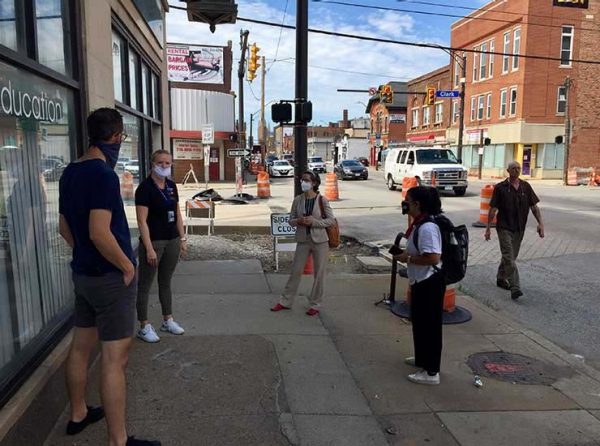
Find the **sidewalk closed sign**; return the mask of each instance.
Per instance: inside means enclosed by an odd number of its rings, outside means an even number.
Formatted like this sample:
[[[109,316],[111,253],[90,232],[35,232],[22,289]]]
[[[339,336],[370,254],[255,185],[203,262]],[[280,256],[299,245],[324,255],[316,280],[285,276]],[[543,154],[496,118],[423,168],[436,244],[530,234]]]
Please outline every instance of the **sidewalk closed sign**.
[[[290,214],[288,213],[272,213],[271,216],[271,234],[275,237],[290,236],[295,235],[296,231],[295,227],[290,226],[289,222]]]

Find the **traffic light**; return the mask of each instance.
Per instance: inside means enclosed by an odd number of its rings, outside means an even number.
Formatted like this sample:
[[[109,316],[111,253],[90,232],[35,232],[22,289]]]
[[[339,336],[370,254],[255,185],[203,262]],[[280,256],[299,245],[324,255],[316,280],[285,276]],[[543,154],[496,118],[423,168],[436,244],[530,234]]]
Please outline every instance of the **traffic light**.
[[[393,92],[392,88],[389,84],[385,84],[387,85],[382,86],[380,95],[381,97],[381,102],[386,103],[392,103],[393,101]]]
[[[426,101],[426,105],[434,105],[435,103],[436,95],[436,91],[435,87],[427,87]]]
[[[251,81],[255,79],[257,70],[260,66],[258,52],[259,54],[260,48],[254,43],[250,48],[250,54],[248,62],[248,80]]]

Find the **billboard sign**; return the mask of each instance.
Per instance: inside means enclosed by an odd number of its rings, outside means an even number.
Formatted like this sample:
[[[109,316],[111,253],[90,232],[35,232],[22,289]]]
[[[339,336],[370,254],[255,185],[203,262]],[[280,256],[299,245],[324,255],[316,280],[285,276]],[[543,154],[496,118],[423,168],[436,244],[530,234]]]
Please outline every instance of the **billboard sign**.
[[[199,83],[224,84],[223,69],[223,47],[213,47],[167,44],[168,80],[174,82]]]
[[[173,158],[176,160],[199,160],[203,159],[203,151],[201,141],[197,140],[189,139],[173,139]]]

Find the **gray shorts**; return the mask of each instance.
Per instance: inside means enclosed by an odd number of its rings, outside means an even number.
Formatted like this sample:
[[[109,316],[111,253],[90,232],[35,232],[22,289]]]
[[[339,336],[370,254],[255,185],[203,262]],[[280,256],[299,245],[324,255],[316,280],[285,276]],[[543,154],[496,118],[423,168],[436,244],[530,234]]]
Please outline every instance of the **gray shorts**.
[[[132,337],[134,332],[137,289],[137,274],[129,286],[125,286],[122,272],[112,272],[99,276],[90,276],[73,274],[73,279],[75,291],[75,307],[74,326],[83,328],[97,327],[99,339],[103,341],[113,341]]]

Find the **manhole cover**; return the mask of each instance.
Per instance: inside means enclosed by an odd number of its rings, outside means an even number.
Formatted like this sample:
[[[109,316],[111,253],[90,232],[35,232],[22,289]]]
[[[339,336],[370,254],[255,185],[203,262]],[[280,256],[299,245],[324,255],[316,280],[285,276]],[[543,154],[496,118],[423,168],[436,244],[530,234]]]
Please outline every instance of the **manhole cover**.
[[[475,374],[517,384],[551,385],[560,378],[567,377],[570,373],[568,368],[550,364],[522,355],[499,351],[497,352],[482,352],[471,355],[466,362]]]

